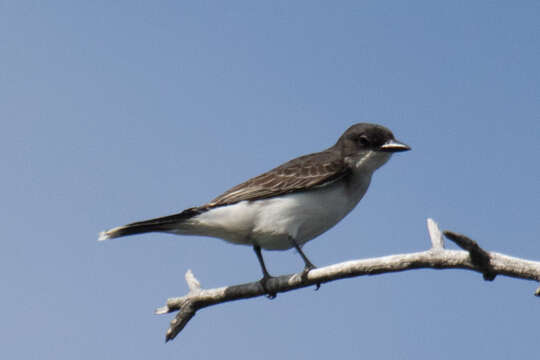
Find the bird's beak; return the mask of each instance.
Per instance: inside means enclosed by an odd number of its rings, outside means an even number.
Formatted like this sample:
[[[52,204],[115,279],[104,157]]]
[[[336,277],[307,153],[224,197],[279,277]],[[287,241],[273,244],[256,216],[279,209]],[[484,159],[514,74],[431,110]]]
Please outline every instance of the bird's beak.
[[[388,152],[401,152],[411,150],[411,148],[407,145],[396,140],[388,140],[388,141],[381,146],[380,145],[379,151]]]

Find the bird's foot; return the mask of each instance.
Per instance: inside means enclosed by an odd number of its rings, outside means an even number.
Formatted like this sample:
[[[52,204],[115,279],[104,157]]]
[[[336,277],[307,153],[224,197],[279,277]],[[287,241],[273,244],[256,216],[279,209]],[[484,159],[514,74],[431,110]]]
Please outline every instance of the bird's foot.
[[[276,298],[277,294],[276,292],[273,292],[269,290],[268,285],[268,281],[269,281],[275,277],[273,277],[267,274],[265,274],[262,279],[259,280],[259,282],[264,291],[267,295],[266,295],[268,299],[272,299]]]
[[[316,267],[316,266],[311,263],[307,263],[302,271],[301,276],[302,281],[306,281],[307,280],[307,276],[310,271],[317,268]],[[321,284],[320,283],[316,283],[316,287],[315,289],[316,291],[320,289]]]
[[[312,264],[310,263],[311,264],[306,264],[302,271],[301,276],[302,280],[307,280],[307,276],[308,274],[311,270],[316,268],[317,267]]]

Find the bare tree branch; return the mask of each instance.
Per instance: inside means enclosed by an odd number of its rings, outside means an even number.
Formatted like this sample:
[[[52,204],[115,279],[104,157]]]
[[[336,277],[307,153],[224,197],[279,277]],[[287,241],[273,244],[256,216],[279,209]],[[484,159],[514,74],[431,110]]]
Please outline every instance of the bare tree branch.
[[[540,262],[517,258],[498,253],[485,251],[474,241],[463,235],[448,231],[444,231],[444,235],[466,251],[445,249],[442,234],[438,226],[432,219],[428,219],[428,229],[432,246],[428,251],[349,261],[311,270],[304,279],[300,274],[290,274],[273,278],[267,282],[268,291],[275,293],[280,293],[345,278],[367,275],[372,275],[423,268],[442,269],[464,269],[476,271],[483,274],[485,280],[494,280],[496,275],[502,275],[529,280],[540,281]],[[216,304],[267,295],[259,281],[248,283],[212,289],[201,289],[200,284],[189,269],[185,276],[190,290],[186,296],[167,299],[166,306],[157,309],[155,314],[162,314],[179,311],[166,333],[166,341],[171,340],[182,330],[195,314],[197,310]],[[534,294],[540,297],[540,287]]]
[[[470,258],[473,264],[474,264],[482,271],[484,279],[488,281],[491,281],[495,279],[496,273],[492,271],[491,266],[491,258],[489,253],[481,248],[476,242],[464,235],[449,231],[444,231],[444,235],[455,243],[460,247],[465,250],[469,252]]]

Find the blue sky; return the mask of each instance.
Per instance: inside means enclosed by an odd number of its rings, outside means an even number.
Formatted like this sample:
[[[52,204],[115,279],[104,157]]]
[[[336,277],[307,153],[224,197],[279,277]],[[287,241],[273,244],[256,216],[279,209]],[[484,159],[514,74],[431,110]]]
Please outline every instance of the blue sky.
[[[204,358],[217,357],[248,359],[356,357],[391,359],[533,358],[537,353],[540,301],[532,295],[538,284],[500,277],[490,284],[474,272],[422,270],[339,281],[278,296],[274,301],[261,298],[216,306],[200,312],[174,342],[164,345],[164,334],[171,317],[151,313],[169,297],[186,294],[184,274],[190,268],[206,288],[257,280],[261,275],[253,250],[214,239],[153,234],[96,243],[97,233],[109,227],[176,212],[205,202],[234,185],[294,157],[327,148],[354,122],[375,122],[391,128],[397,138],[411,145],[414,151],[397,155],[376,173],[366,197],[344,221],[303,248],[313,262],[321,266],[351,259],[425,250],[429,245],[424,219],[432,216],[442,227],[467,234],[489,250],[540,261],[538,205],[540,201],[540,88],[539,2],[533,1],[432,2],[326,1],[133,2],[0,1],[0,144],[3,232],[0,349],[3,358],[33,359]],[[273,275],[301,270],[301,259],[292,251],[264,253]]]

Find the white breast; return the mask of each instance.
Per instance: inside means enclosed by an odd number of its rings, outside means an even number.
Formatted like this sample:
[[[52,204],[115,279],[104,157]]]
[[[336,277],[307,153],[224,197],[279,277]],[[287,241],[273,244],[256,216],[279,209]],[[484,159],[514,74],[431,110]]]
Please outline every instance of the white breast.
[[[284,236],[277,239],[266,236],[272,229],[272,225],[277,219],[279,233],[294,237],[299,244],[303,244],[328,230],[336,224],[352,210],[364,194],[369,183],[359,188],[352,189],[342,183],[336,184],[327,188],[306,192],[294,193],[270,203],[267,211],[260,217],[254,232],[259,235],[258,239],[260,246],[269,249],[281,249],[290,247],[290,240]],[[270,214],[270,217],[265,217],[266,213]]]
[[[369,184],[370,176],[359,181],[347,183],[339,182],[326,187],[304,192],[297,192],[278,197],[253,201],[244,201],[231,205],[214,208],[194,218],[196,222],[189,233],[220,238],[230,242],[242,244],[256,244],[265,249],[272,250],[284,250],[292,247],[289,237],[294,237],[298,243],[302,244],[314,238],[332,227],[351,211],[365,193]]]
[[[326,231],[335,225],[353,209],[367,191],[373,172],[388,160],[389,155],[368,151],[351,160],[354,165],[353,175],[344,180],[338,181],[331,185],[302,192],[297,192],[272,198],[250,201],[242,201],[235,204],[213,208],[193,218],[174,233],[189,234],[216,237],[233,243],[251,245],[255,244],[265,249],[272,250],[284,250],[292,247],[290,237],[294,237],[299,244],[303,244]]]

